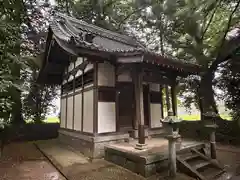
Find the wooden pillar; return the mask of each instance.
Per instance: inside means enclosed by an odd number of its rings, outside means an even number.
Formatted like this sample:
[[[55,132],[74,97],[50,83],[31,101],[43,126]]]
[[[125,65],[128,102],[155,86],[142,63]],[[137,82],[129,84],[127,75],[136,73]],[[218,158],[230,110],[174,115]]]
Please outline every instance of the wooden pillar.
[[[144,120],[144,113],[143,96],[143,75],[142,70],[140,66],[141,65],[136,65],[134,70],[133,73],[134,88],[135,94],[135,118],[135,124],[138,123],[138,143],[136,147],[138,149],[144,149],[145,145],[145,137]]]
[[[164,118],[164,106],[163,99],[163,95],[162,91],[163,89],[162,85],[158,85],[161,87],[159,87],[160,91],[161,103],[160,101],[161,108],[160,106],[161,118]]]
[[[171,96],[172,104],[171,102],[172,106],[173,114],[175,116],[177,116],[177,101],[176,86],[176,82],[174,82],[171,87]]]
[[[170,98],[168,85],[165,85],[166,101],[167,108],[167,112],[168,112],[172,109],[171,108],[170,105],[171,107],[170,102]]]

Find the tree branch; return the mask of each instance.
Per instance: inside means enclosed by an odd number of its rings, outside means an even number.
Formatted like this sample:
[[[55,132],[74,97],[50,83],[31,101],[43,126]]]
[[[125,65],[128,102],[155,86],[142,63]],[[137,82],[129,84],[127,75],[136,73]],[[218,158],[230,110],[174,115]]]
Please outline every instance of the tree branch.
[[[134,14],[141,11],[145,8],[150,7],[148,6],[143,6],[142,8],[136,9],[136,10],[132,12],[127,15],[126,16],[119,24],[117,30],[119,30],[122,24]]]
[[[227,26],[225,30],[224,35],[222,39],[221,43],[219,47],[218,53],[215,62],[214,60],[210,67],[208,71],[208,73],[211,73],[217,69],[218,65],[226,60],[226,56],[225,58],[223,57],[221,57],[221,51],[224,45],[227,34],[231,25],[232,18],[234,14],[237,10],[240,4],[240,0],[239,0],[236,5],[234,9],[230,15],[229,18]]]
[[[216,0],[216,5],[212,14],[210,18],[208,23],[207,23],[206,27],[203,32],[201,39],[202,41],[204,37],[204,36],[208,29],[211,23],[216,12],[218,8],[221,3],[222,0]]]

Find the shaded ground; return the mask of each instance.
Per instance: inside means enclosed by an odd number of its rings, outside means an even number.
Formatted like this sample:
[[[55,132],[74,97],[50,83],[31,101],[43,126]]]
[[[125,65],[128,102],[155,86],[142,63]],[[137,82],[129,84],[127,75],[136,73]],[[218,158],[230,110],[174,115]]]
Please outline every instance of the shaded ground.
[[[0,179],[3,180],[65,180],[61,174],[50,164],[48,160],[43,157],[43,156],[36,148],[32,143],[15,143],[9,145],[5,147],[0,163]]]
[[[110,163],[103,160],[98,160],[93,162],[89,162],[89,160],[80,154],[68,148],[56,146],[52,143],[55,141],[48,141],[48,143],[41,142],[40,145],[42,150],[49,153],[47,154],[56,166],[55,168],[32,143],[16,143],[8,145],[4,150],[4,154],[0,162],[0,180],[66,180],[59,172],[57,169],[60,169],[66,177],[70,180],[132,180],[143,180],[144,178],[133,173],[120,167]],[[235,147],[228,145],[222,145],[218,144],[218,159],[223,163],[227,165],[232,172],[237,171],[237,169],[240,165],[240,148]],[[163,179],[159,176],[149,178],[149,180]],[[178,180],[180,180],[180,176],[178,176]],[[185,175],[182,179],[186,179]]]

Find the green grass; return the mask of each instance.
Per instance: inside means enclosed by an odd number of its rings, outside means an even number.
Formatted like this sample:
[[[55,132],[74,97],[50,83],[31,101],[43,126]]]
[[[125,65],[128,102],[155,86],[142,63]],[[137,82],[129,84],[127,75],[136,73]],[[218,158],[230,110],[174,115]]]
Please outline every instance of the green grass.
[[[179,115],[179,119],[180,118],[187,121],[195,121],[200,120],[200,115],[194,114],[186,114],[184,115]],[[232,117],[230,115],[226,114],[222,114],[219,116],[225,120],[231,121],[232,119]]]
[[[60,121],[58,117],[49,117],[42,122],[46,123],[60,123]],[[31,120],[25,120],[27,124],[28,123],[32,123],[34,122],[30,119]]]
[[[45,120],[43,121],[46,123],[59,123],[60,121],[58,117],[49,117]]]
[[[183,119],[181,120],[192,121],[196,121],[200,120],[200,115],[194,114],[187,114],[183,115],[179,115],[179,118]]]
[[[200,115],[196,114],[186,114],[182,115],[179,115],[179,118],[183,119],[181,120],[190,121],[196,121],[200,120]],[[43,121],[46,123],[59,123],[60,121],[58,117],[49,117]],[[232,120],[231,116],[230,116],[227,114],[222,114],[220,115],[223,119],[231,121]],[[31,123],[33,121],[29,120],[26,120],[27,123]]]

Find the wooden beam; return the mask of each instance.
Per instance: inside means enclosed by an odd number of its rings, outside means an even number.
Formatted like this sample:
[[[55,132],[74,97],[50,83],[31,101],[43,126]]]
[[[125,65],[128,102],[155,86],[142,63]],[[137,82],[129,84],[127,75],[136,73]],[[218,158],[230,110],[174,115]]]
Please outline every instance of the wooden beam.
[[[98,62],[94,62],[94,81],[93,100],[94,101],[93,104],[93,132],[95,136],[98,132]]]
[[[144,130],[145,132],[144,125],[144,112],[143,95],[143,75],[141,67],[142,66],[136,65],[134,70],[133,73],[134,88],[135,94],[135,111],[136,109],[135,116],[135,127],[138,123],[138,143],[141,144],[145,144],[145,135]]]
[[[73,86],[73,114],[72,127],[73,131],[74,130],[75,118],[74,120],[75,112],[75,75],[74,73]],[[74,69],[76,65],[76,60],[74,63]]]
[[[167,109],[168,113],[171,108],[170,105],[170,98],[168,85],[165,85],[166,101]]]
[[[176,86],[176,82],[172,84],[171,89],[171,96],[172,104],[171,102],[173,111],[174,116],[177,116],[177,99]]]
[[[161,98],[160,107],[161,105],[160,110],[161,114],[161,118],[164,118],[164,109],[163,105],[164,107],[163,98],[163,92],[162,94],[163,86],[162,85],[158,85],[161,87],[159,87],[160,93],[159,93]]]

